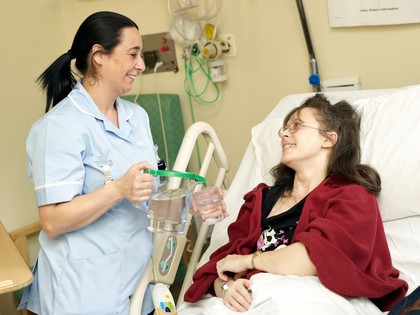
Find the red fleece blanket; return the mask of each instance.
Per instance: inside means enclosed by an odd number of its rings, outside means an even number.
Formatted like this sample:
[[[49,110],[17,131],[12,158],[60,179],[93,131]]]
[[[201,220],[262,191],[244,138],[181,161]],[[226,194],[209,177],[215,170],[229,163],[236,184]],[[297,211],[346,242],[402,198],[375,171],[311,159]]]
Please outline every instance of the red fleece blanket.
[[[388,310],[400,299],[404,297],[408,287],[406,282],[398,278],[400,272],[393,268],[380,214],[375,196],[360,185],[349,181],[338,175],[333,175],[324,181],[308,195],[292,242],[301,242],[305,245],[311,260],[316,267],[319,279],[327,288],[343,296],[350,297],[368,297],[383,311]],[[249,254],[255,251],[257,241],[261,232],[260,224],[261,220],[262,190],[268,185],[260,184],[244,196],[245,201],[240,210],[237,220],[228,227],[229,242],[221,247],[212,254],[209,261],[197,270],[193,277],[193,283],[184,296],[186,302],[196,302],[205,294],[209,293],[214,295],[213,282],[217,277],[216,262],[230,254]],[[259,271],[254,270],[247,274],[247,279]]]

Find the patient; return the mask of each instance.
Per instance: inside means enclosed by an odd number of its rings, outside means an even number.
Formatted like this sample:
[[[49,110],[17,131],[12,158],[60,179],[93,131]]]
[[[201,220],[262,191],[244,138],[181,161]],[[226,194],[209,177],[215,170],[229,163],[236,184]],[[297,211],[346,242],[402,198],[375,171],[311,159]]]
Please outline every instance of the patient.
[[[397,301],[404,297],[408,287],[406,282],[398,278],[400,272],[393,268],[376,199],[381,189],[380,176],[373,168],[360,162],[360,116],[345,100],[332,105],[323,94],[316,94],[286,116],[283,127],[279,131],[282,149],[281,162],[270,171],[274,179],[273,187],[262,183],[246,194],[237,219],[228,229],[229,242],[214,252],[207,263],[197,270],[193,278],[194,282],[184,296],[186,302],[196,302],[207,293],[220,297],[228,309],[241,312],[248,310],[252,301],[252,281],[251,276],[259,272],[265,272],[282,275],[317,276],[326,288],[344,297],[367,297],[383,311],[389,310]]]

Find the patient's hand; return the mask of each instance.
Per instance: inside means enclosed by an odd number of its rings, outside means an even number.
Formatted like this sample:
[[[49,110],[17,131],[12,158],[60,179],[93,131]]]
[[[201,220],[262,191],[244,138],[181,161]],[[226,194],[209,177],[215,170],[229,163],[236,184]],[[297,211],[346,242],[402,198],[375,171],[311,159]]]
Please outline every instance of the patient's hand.
[[[252,300],[252,296],[249,289],[251,285],[251,281],[247,279],[238,279],[229,283],[229,289],[225,293],[223,297],[223,301],[227,308],[233,311],[240,312],[244,312],[248,310],[251,304]]]
[[[221,198],[221,209],[223,213],[224,218],[228,217],[229,215],[228,211],[227,213],[227,208],[226,204],[223,199],[224,193],[223,189],[219,188],[218,188]],[[189,210],[189,213],[192,215],[200,215],[200,213],[198,210],[193,198],[191,198]],[[203,220],[205,220],[214,216],[214,214],[210,212],[211,213],[209,213],[202,215],[201,215]]]
[[[227,272],[238,273],[242,273],[250,269],[252,265],[252,254],[250,255],[229,255],[222,259],[217,262],[216,266],[218,275],[222,280],[226,281],[230,278],[226,275]]]

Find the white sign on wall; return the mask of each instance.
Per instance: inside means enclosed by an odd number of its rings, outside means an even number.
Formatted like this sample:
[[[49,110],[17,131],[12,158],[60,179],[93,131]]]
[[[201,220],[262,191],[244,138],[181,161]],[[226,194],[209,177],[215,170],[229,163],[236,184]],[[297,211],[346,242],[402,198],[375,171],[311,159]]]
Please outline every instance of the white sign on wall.
[[[332,27],[346,27],[355,26],[378,25],[404,24],[415,23],[420,23],[420,0],[328,0],[328,5],[330,25]]]

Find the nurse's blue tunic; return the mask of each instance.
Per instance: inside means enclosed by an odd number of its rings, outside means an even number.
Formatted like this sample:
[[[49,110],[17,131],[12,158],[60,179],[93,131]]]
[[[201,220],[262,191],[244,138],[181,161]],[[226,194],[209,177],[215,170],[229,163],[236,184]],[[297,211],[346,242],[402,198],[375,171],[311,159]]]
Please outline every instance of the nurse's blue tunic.
[[[147,229],[147,208],[144,202],[139,209],[127,200],[122,200],[91,224],[78,230],[50,238],[42,230],[39,238],[40,250],[34,272],[34,281],[25,291],[19,308],[26,308],[36,313],[44,315],[56,314],[60,315],[81,314],[88,315],[129,314],[129,298],[133,293],[150,260],[152,249],[151,233]],[[38,121],[33,126],[27,139],[28,169],[30,177],[34,184],[38,206],[69,201],[76,196],[86,194],[99,188],[104,183],[105,169],[109,165],[110,176],[114,179],[121,177],[135,162],[146,161],[156,168],[156,153],[150,129],[147,113],[139,106],[118,98],[116,104],[118,112],[119,128],[112,124],[100,111],[79,81],[71,93]],[[153,310],[149,289],[144,300],[142,314],[146,314]]]

